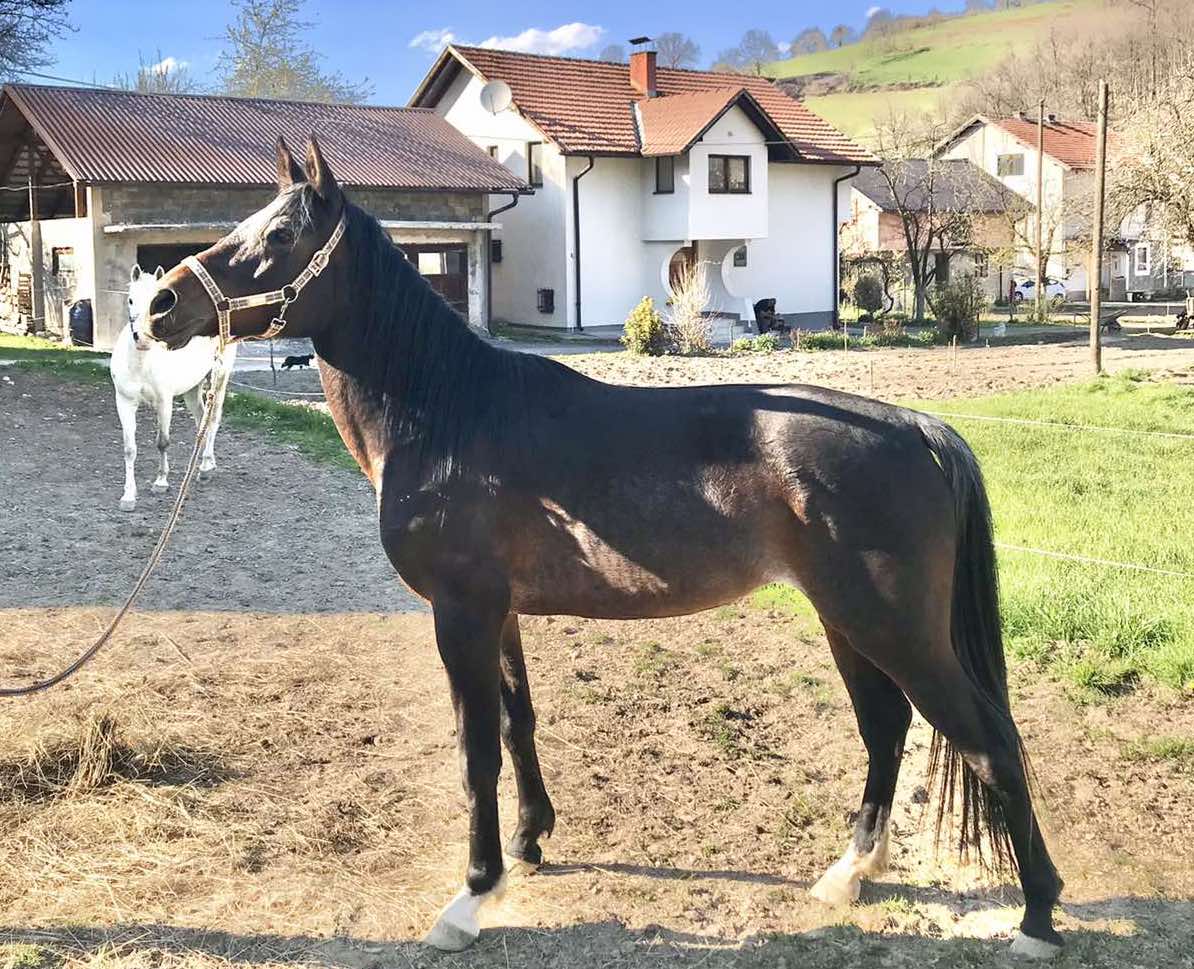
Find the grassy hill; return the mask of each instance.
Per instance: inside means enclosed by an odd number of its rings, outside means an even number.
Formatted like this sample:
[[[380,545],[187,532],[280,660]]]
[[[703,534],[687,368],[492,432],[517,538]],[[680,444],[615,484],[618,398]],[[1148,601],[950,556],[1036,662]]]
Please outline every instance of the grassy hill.
[[[838,75],[852,90],[806,99],[810,107],[849,133],[863,138],[871,128],[873,119],[894,109],[914,112],[934,109],[943,98],[948,98],[952,86],[989,71],[1011,52],[1026,48],[1069,19],[1089,15],[1106,0],[1051,0],[1045,3],[943,20],[935,24],[909,29],[887,38],[866,41],[831,50],[774,62],[764,72],[773,77],[806,77],[810,75]]]

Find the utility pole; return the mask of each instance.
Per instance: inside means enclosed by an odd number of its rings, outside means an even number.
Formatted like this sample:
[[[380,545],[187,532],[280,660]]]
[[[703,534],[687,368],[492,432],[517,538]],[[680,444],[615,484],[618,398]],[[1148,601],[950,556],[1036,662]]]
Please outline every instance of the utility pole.
[[[1101,373],[1101,273],[1103,257],[1103,227],[1104,215],[1108,97],[1108,86],[1106,80],[1100,80],[1098,94],[1098,116],[1095,165],[1096,179],[1092,233],[1092,251],[1089,271],[1093,280],[1091,287],[1090,344],[1091,358],[1095,374]]]
[[[1036,309],[1036,320],[1041,323],[1044,319],[1043,309],[1045,305],[1044,292],[1043,245],[1043,181],[1044,159],[1044,115],[1045,99],[1041,98],[1038,105],[1038,120],[1036,190],[1036,243],[1035,248],[1036,262],[1035,285]]]

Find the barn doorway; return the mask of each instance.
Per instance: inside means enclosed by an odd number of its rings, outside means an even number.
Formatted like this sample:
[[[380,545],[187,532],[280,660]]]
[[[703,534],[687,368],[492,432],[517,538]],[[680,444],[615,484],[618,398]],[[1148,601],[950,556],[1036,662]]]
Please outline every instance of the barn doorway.
[[[137,263],[144,272],[152,273],[159,266],[168,271],[181,263],[184,258],[205,251],[212,243],[167,244],[157,244],[137,245]]]
[[[465,244],[398,244],[407,258],[428,281],[434,290],[439,294],[462,316],[468,318],[468,250]]]

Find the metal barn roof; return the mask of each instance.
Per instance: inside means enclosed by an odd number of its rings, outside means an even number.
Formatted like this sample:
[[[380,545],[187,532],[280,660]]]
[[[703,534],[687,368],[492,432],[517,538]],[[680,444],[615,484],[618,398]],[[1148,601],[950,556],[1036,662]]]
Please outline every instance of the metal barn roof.
[[[274,141],[283,134],[297,154],[314,132],[339,181],[350,187],[427,191],[513,192],[525,189],[525,184],[431,110],[192,95],[155,95],[100,89],[8,84],[0,97],[0,170],[11,171],[24,145],[17,133],[27,125],[53,157],[53,166],[74,181],[99,184],[138,183],[262,186],[275,182]]]

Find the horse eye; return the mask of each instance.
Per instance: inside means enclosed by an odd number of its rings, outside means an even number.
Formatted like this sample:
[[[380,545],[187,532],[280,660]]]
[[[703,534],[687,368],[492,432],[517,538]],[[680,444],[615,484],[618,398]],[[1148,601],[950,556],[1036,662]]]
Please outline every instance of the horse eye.
[[[272,246],[282,247],[292,245],[294,241],[294,235],[291,229],[284,227],[277,227],[269,231],[266,237],[267,243]]]

